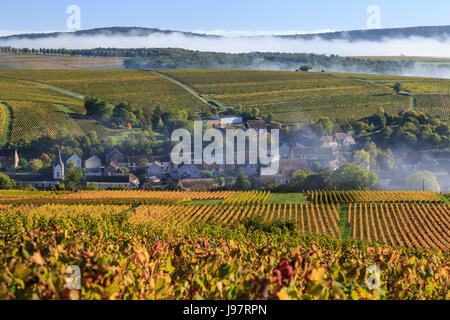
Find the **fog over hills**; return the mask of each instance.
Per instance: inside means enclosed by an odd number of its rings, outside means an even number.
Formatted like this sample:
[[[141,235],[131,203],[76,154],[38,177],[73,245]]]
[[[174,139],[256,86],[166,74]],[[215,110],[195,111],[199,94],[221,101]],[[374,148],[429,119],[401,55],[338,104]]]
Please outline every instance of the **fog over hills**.
[[[136,27],[121,27],[101,28],[71,32],[33,33],[0,37],[0,46],[18,48],[41,49],[39,48],[54,49],[87,50],[99,48],[132,49],[140,48],[181,49],[195,52],[237,54],[264,53],[282,53],[297,54],[304,53],[331,56],[366,56],[377,57],[381,56],[438,57],[450,58],[450,26],[431,26],[427,27],[418,27],[360,30],[290,35],[285,34],[271,35],[226,36],[218,34],[199,33]],[[450,61],[434,63],[423,63],[392,71],[396,74],[439,77],[449,78],[450,73]],[[266,59],[262,64],[260,57],[246,64],[238,63],[236,68],[279,69],[292,69],[290,65],[286,66],[288,57],[284,61],[268,64]],[[358,66],[342,68],[342,62],[338,65],[317,65],[317,68],[325,68],[330,71],[359,72]],[[127,58],[138,57],[152,60],[133,64],[135,65],[158,67],[154,55],[142,55],[138,52],[132,56],[126,55]],[[301,60],[295,59],[290,64],[297,64]],[[169,62],[178,66],[180,60]],[[231,64],[223,64],[222,68],[228,68]],[[183,66],[196,68],[196,64]],[[118,50],[115,56],[122,56]],[[204,56],[198,56],[201,63]],[[212,56],[213,60],[221,57]],[[168,64],[166,60],[161,66]]]
[[[248,38],[255,38],[269,36],[277,38],[310,40],[317,39],[332,41],[333,40],[345,40],[353,42],[358,41],[373,41],[380,42],[387,38],[394,39],[399,39],[413,37],[433,38],[442,41],[448,40],[450,35],[450,26],[428,26],[426,27],[392,28],[384,29],[357,30],[319,33],[284,35],[270,35],[248,36],[241,36]],[[212,35],[207,32],[201,33],[167,30],[162,30],[155,28],[129,27],[111,27],[109,28],[99,28],[69,32],[35,33],[28,33],[16,35],[11,35],[4,37],[0,37],[0,41],[10,41],[15,40],[53,38],[65,35],[70,35],[79,37],[100,35],[105,36],[130,36],[143,37],[156,34],[169,35],[177,34],[189,37],[206,38],[223,38],[226,36],[218,35]]]

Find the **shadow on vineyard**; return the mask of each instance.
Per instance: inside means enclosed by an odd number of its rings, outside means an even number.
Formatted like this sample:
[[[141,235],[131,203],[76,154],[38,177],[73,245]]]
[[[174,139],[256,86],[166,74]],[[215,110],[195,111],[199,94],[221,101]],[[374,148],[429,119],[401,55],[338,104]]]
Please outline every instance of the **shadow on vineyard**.
[[[299,226],[292,221],[285,220],[279,219],[271,221],[267,221],[260,217],[256,218],[250,218],[243,221],[242,223],[247,229],[252,230],[257,230],[262,231],[268,233],[277,233],[289,231],[290,232],[300,232]]]
[[[347,219],[347,215],[348,207],[344,206],[338,209],[338,211],[340,219],[338,225],[338,226],[341,236],[342,239],[350,239],[352,238],[351,229],[351,225],[348,224]]]

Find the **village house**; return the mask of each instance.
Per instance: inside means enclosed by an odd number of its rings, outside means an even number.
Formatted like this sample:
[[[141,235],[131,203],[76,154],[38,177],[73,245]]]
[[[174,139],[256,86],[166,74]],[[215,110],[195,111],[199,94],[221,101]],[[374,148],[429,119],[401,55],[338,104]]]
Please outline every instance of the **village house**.
[[[320,140],[322,143],[321,148],[330,148],[335,149],[338,147],[338,143],[335,141],[333,136],[322,136]]]
[[[265,120],[248,120],[245,125],[246,129],[253,129],[257,131],[258,133],[262,133],[265,131],[267,131],[267,126]]]
[[[221,126],[225,127],[228,126],[241,124],[243,123],[243,119],[241,116],[227,115],[226,116],[222,116],[216,117],[211,118],[211,120],[220,120]]]
[[[76,168],[82,168],[82,161],[81,157],[74,153],[65,161],[66,166],[70,166],[72,162],[73,164]]]
[[[289,183],[292,173],[297,170],[303,169],[307,168],[304,162],[298,159],[281,159],[279,162],[279,172],[285,182],[285,183]]]
[[[196,165],[197,169],[198,167],[200,171],[205,172],[209,171],[210,172],[215,176],[224,174],[225,170],[225,165],[217,164],[208,164],[204,163],[201,165]]]
[[[104,170],[104,176],[123,176],[125,175],[124,171],[114,162],[111,162]]]
[[[30,185],[36,188],[41,189],[53,189],[58,183],[62,183],[65,176],[65,172],[64,163],[62,160],[60,149],[58,147],[58,154],[56,158],[52,163],[52,175],[30,175],[26,174],[20,175],[10,175],[10,178],[15,180],[17,183],[21,184],[25,187]]]
[[[266,176],[264,175],[260,176],[259,180],[260,186],[264,187],[272,184],[283,184],[285,183],[285,179],[282,175],[278,174],[280,175],[270,175]]]
[[[110,188],[116,188],[129,190],[132,189],[139,189],[139,179],[132,174],[128,175],[118,176],[89,176],[85,177],[85,181],[87,185],[93,185],[97,188],[103,190]]]
[[[148,178],[141,184],[142,189],[147,190],[155,188],[159,188],[162,187],[162,181],[158,178],[154,176],[152,176]]]
[[[203,178],[203,176],[201,172],[195,165],[191,164],[182,164],[178,165],[171,163],[170,162],[169,169],[169,174],[172,179],[198,179]]]
[[[216,129],[224,129],[226,126],[222,124],[220,120],[213,120],[209,119],[211,120],[205,120],[203,123],[206,125]]]
[[[294,147],[291,151],[291,159],[299,159],[305,162],[309,168],[312,164],[312,163],[316,161],[320,163],[322,167],[330,167],[330,163],[337,159],[332,148],[302,148]]]
[[[94,155],[85,161],[85,165],[84,169],[85,173],[85,176],[102,176],[102,163],[100,158]]]
[[[123,165],[121,164],[126,162],[125,157],[121,152],[116,149],[114,149],[106,155],[106,163],[110,163],[113,162],[122,166]]]
[[[153,162],[158,161],[162,161],[164,158],[164,156],[137,156],[133,155],[131,156],[127,156],[122,153],[116,149],[114,149],[106,155],[106,163],[114,162],[116,164],[120,167],[127,167],[133,171],[137,169],[141,165],[145,167],[149,166]]]
[[[353,132],[350,132],[346,133],[335,133],[334,137],[335,137],[336,142],[338,143],[338,147],[346,149],[349,149],[356,145],[356,141],[354,139],[354,134]]]
[[[19,163],[19,158],[18,154],[17,149],[13,148],[0,148],[0,164],[2,169],[17,168]]]
[[[249,164],[242,166],[242,169],[246,176],[249,177],[253,177],[257,175],[258,175],[258,165],[256,164]]]
[[[127,162],[125,163],[117,163],[121,166],[127,167],[134,171],[135,170],[139,167],[141,166],[144,168],[148,167],[150,164],[156,161],[160,161],[164,160],[165,156],[128,156],[127,158]]]
[[[280,146],[279,150],[280,156],[283,158],[290,158],[291,150],[291,148],[288,143],[284,143]]]
[[[167,163],[164,164],[157,161],[150,163],[146,170],[147,177],[155,177],[161,180],[163,179],[164,175],[168,174],[169,172],[169,164]]]

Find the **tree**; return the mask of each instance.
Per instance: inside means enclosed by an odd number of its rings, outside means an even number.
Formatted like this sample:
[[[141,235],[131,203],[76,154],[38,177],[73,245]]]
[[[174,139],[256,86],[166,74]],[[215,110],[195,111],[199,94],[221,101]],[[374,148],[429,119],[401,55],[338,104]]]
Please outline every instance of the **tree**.
[[[30,168],[31,166],[32,171],[36,173],[40,171],[43,167],[43,163],[42,160],[38,159],[34,159],[32,162]]]
[[[15,187],[15,181],[11,179],[10,178],[10,177],[2,173],[0,173],[0,189],[10,189],[14,187]]]
[[[112,114],[113,110],[113,107],[112,107],[105,101],[95,97],[89,97],[85,99],[85,108],[87,112],[87,115],[95,118],[104,119],[108,118]]]
[[[333,173],[333,171],[329,168],[325,168],[316,173],[312,174],[308,176],[307,177],[305,181],[305,186],[300,189],[296,189],[299,190],[307,189],[310,190],[320,190],[329,189],[330,187],[330,180]]]
[[[313,172],[317,172],[321,170],[322,168],[322,164],[318,161],[314,161],[311,166],[311,168]]]
[[[312,66],[306,65],[302,66],[298,69],[303,72],[308,72],[313,69]]]
[[[304,189],[305,183],[306,185],[306,180],[309,175],[311,175],[311,172],[307,170],[297,170],[293,172],[291,176],[291,184],[296,186],[299,189]]]
[[[333,131],[333,122],[327,117],[320,117],[318,120],[313,123],[312,127],[315,132],[321,135],[331,135]]]
[[[253,119],[255,119],[259,116],[260,112],[260,109],[259,109],[255,107],[253,109],[252,107],[251,114]]]
[[[390,170],[394,169],[395,162],[395,158],[392,151],[389,149],[388,149],[384,152],[379,152],[377,156],[377,163],[380,169],[383,170]]]
[[[206,172],[205,170],[204,177],[207,178],[213,178],[214,176],[214,175],[211,171],[207,170]]]
[[[44,153],[43,153],[40,158],[43,162],[44,163],[50,164],[52,161],[52,160],[48,154]]]
[[[139,159],[137,164],[139,169],[143,169],[147,168],[147,167],[149,163],[147,159],[145,158],[141,158]]]
[[[259,185],[257,180],[258,179],[252,178],[250,182],[250,190],[259,190]]]
[[[398,95],[401,90],[401,83],[396,83],[395,85],[394,83],[393,89],[397,95]]]
[[[436,178],[432,172],[424,170],[426,171],[419,171],[412,174],[406,179],[406,184],[408,189],[421,191],[422,190],[427,191],[440,192],[440,187],[438,182]]]
[[[247,176],[242,172],[241,172],[237,175],[235,184],[234,186],[235,190],[244,191],[242,190],[247,190],[248,188]]]
[[[120,168],[124,173],[124,175],[129,175],[131,172],[129,168],[127,167],[125,167],[121,166]]]
[[[387,122],[385,109],[381,107],[380,107],[377,112],[372,117],[372,122],[379,128],[383,128],[385,127]]]
[[[83,178],[83,172],[80,168],[74,167],[72,164],[65,173],[64,183],[68,188],[72,188],[75,186],[79,185],[81,181]]]
[[[29,164],[27,160],[23,158],[20,158],[19,163],[19,165],[20,167],[26,169],[24,168],[28,168]]]
[[[349,190],[365,190],[376,187],[378,182],[378,178],[376,174],[368,171],[363,167],[348,163],[346,163],[339,168],[333,173],[332,180],[333,185],[336,189]]]
[[[157,129],[164,129],[164,124],[162,118],[160,118],[157,125]]]
[[[358,150],[360,151],[356,151],[353,156],[354,162],[355,164],[359,165],[363,163],[364,164],[369,165],[370,163],[370,153],[364,150]]]

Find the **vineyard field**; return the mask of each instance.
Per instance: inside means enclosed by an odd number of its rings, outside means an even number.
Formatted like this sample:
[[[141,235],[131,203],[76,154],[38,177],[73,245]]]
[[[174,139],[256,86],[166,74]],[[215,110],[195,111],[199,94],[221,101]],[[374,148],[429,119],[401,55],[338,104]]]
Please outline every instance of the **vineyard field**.
[[[0,299],[112,299],[178,299],[183,300],[202,299],[338,299],[449,299],[448,255],[450,251],[450,205],[437,204],[432,201],[421,203],[402,203],[398,199],[429,199],[433,194],[384,192],[370,195],[398,202],[386,203],[296,203],[305,199],[303,194],[275,195],[265,192],[88,191],[71,192],[61,191],[0,190],[0,252]],[[65,285],[68,265],[80,265],[82,290],[69,290]],[[374,264],[380,268],[380,286],[372,289],[366,285],[367,267]],[[348,193],[363,199],[367,194]],[[212,204],[201,204],[209,200]]]
[[[128,102],[136,106],[154,109],[157,105],[168,109],[180,108],[193,112],[200,111],[206,105],[187,91],[161,76],[155,74],[149,71],[141,70],[56,70],[45,71],[41,70],[37,71],[0,71],[0,77],[27,80],[51,85],[88,96],[95,96],[104,99],[113,104],[117,104],[121,102]]]
[[[351,74],[336,74],[336,76],[341,77],[350,77],[354,79],[358,79],[365,80],[371,83],[392,87],[396,83],[400,83],[402,90],[417,94],[423,93],[430,94],[446,94],[450,93],[450,79],[438,78],[410,77],[402,76],[381,75]]]
[[[450,249],[450,207],[445,205],[418,205],[396,204],[375,205],[366,203],[360,204],[349,205],[348,214],[348,224],[352,229],[352,236],[354,239],[363,240],[370,242],[380,242],[395,246],[430,249],[432,248],[447,251]]]
[[[8,136],[9,130],[10,117],[10,113],[8,109],[9,108],[5,103],[1,103],[0,101],[0,132],[6,136]]]
[[[441,203],[442,199],[435,193],[430,191],[308,191],[307,193],[309,201],[316,203],[339,203],[343,204],[364,202],[362,203],[406,202],[430,202]]]
[[[417,110],[428,114],[437,117],[444,119],[450,119],[450,94],[418,94],[416,96]]]
[[[19,206],[18,208],[12,209],[18,212],[23,212],[29,215],[41,215],[53,217],[78,216],[83,216],[100,217],[103,215],[115,215],[126,212],[131,209],[131,205],[104,205],[100,204],[90,205],[67,205],[49,204],[40,206],[26,205]]]
[[[50,103],[40,102],[8,101],[8,104],[11,108],[13,112],[14,118],[12,125],[11,137],[10,138],[11,142],[16,143],[22,140],[29,142],[46,136],[54,138],[59,134],[68,133],[76,137],[84,136],[86,132],[80,127],[79,123],[68,114],[61,111],[54,105]]]
[[[450,93],[450,80],[444,79],[440,79],[438,80],[431,80],[407,81],[409,80],[399,82],[401,85],[402,89],[410,92],[420,94],[420,93],[429,94],[446,94]],[[386,85],[392,86],[396,83],[392,82],[385,82]]]
[[[119,204],[162,203],[167,204],[188,202],[194,200],[222,200],[233,196],[235,192],[231,191],[203,192],[160,191],[87,191],[54,193],[50,192],[33,192],[13,190],[2,190],[0,193],[0,204],[20,204],[24,202],[36,204],[56,203],[65,204],[91,204],[95,203],[114,204]]]
[[[258,107],[264,116],[272,112],[276,120],[287,122],[292,121],[311,120],[321,116],[328,116],[335,119],[360,118],[374,113],[378,107],[384,107],[388,112],[395,113],[409,109],[410,105],[408,97],[393,95],[391,89],[348,77],[342,77],[327,73],[311,73],[260,71],[198,70],[164,70],[163,72],[193,87],[201,93],[233,106]]]
[[[322,116],[327,116],[333,119],[359,119],[372,114],[382,107],[390,114],[410,110],[412,106],[410,97],[406,95],[394,95],[391,87],[395,81],[401,82],[405,89],[415,94],[432,92],[449,93],[448,81],[423,78],[379,76],[348,74],[291,72],[283,71],[202,70],[161,70],[163,75],[146,70],[4,70],[0,72],[0,100],[5,101],[43,102],[61,105],[80,114],[84,113],[83,101],[57,91],[25,81],[35,82],[87,96],[96,96],[114,104],[121,102],[128,102],[136,106],[152,109],[159,106],[165,109],[182,109],[192,113],[202,111],[209,106],[184,87],[165,78],[165,74],[194,88],[207,100],[213,100],[222,105],[230,107],[242,106],[251,108],[256,107],[260,109],[262,117],[272,113],[274,120],[287,123],[314,120]],[[418,95],[417,103],[419,111],[428,111],[432,114],[447,114],[447,101]],[[94,129],[100,136],[111,136],[113,132],[98,127]],[[89,127],[86,121],[80,120],[80,125]],[[435,99],[428,102],[423,99]]]
[[[16,101],[44,103],[49,103],[63,105],[72,110],[84,110],[84,104],[83,100],[61,93],[39,85],[14,80],[4,79],[0,71],[0,101]]]
[[[297,229],[302,235],[329,235],[336,239],[346,238],[371,243],[378,243],[396,247],[446,251],[450,250],[450,205],[390,203],[380,204],[366,203],[350,204],[343,206],[336,204],[298,204],[294,203],[284,204],[258,204],[257,199],[244,203],[237,203],[233,199],[238,193],[217,192],[213,193],[195,192],[188,193],[176,192],[161,194],[157,193],[144,199],[138,192],[126,197],[118,193],[115,199],[102,204],[98,202],[94,204],[93,199],[101,197],[105,193],[99,192],[83,199],[83,204],[73,200],[75,195],[67,193],[63,195],[65,201],[60,201],[56,198],[47,198],[45,204],[41,201],[16,201],[16,204],[2,204],[0,210],[7,212],[23,212],[29,215],[63,216],[89,216],[98,217],[111,214],[127,213],[131,224],[148,224],[156,226],[172,225],[177,228],[191,224],[208,223],[230,226],[244,224],[250,221],[261,221],[270,225],[289,224]],[[187,199],[232,199],[228,204],[184,204]],[[263,199],[268,195],[261,193],[256,195]]]
[[[314,235],[304,236],[288,230],[276,234],[248,228],[243,225],[229,227],[211,224],[161,225],[149,225],[142,229],[142,224],[128,223],[125,214],[114,214],[128,207],[98,207],[107,214],[80,215],[81,208],[92,213],[92,207],[79,207],[67,208],[50,205],[31,214],[0,210],[0,279],[0,300],[44,299],[85,300],[259,300],[322,300],[427,300],[431,299],[448,300],[448,256],[439,251],[395,248],[384,246],[368,246],[359,242],[339,240],[327,235]],[[67,285],[68,266],[74,263],[80,266],[81,290],[70,290]],[[372,288],[366,285],[367,267],[374,264],[379,265],[379,286]],[[69,214],[48,214],[46,210],[53,213],[63,210]]]

